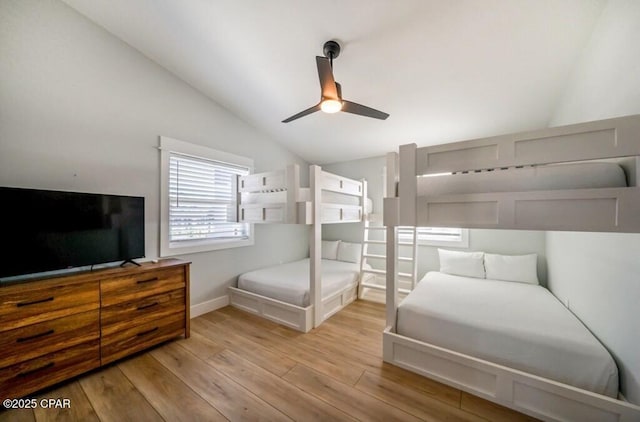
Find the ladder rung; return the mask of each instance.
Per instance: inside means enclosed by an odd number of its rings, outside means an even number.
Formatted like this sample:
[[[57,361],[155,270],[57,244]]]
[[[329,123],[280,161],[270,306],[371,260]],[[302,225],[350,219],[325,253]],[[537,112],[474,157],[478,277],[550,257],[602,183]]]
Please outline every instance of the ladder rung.
[[[385,270],[373,269],[363,269],[362,272],[364,273],[368,273],[380,275],[386,275],[386,271]],[[409,273],[398,272],[397,275],[399,277],[412,279],[413,275]]]
[[[366,240],[363,242],[370,244],[386,244],[386,242],[381,240]]]
[[[382,290],[386,290],[386,286],[367,283],[362,283],[361,285],[362,287],[375,289]]]
[[[376,227],[368,227],[365,229],[370,230],[386,230],[386,227],[374,226]]]
[[[398,261],[413,262],[413,258],[411,257],[397,257]]]
[[[400,241],[399,243],[398,241],[398,245],[409,246],[413,246],[415,245],[411,242],[404,242]]]
[[[386,259],[386,257],[385,255],[367,254],[363,254],[364,257],[369,258]]]
[[[375,289],[384,291],[386,290],[386,286],[366,283],[362,283],[361,286],[367,288]],[[400,293],[406,294],[410,293],[411,290],[402,288],[399,288],[398,291]]]
[[[362,272],[381,275],[386,275],[386,271],[385,270],[373,269],[363,269]]]

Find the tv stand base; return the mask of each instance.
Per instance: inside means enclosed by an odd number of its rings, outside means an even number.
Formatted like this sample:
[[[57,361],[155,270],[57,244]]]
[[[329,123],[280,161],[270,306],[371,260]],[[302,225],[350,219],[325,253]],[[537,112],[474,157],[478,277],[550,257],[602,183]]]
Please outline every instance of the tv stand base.
[[[120,264],[120,267],[124,267],[127,263],[135,264],[134,265],[139,267],[142,265],[136,262],[131,259],[128,259],[124,261]]]

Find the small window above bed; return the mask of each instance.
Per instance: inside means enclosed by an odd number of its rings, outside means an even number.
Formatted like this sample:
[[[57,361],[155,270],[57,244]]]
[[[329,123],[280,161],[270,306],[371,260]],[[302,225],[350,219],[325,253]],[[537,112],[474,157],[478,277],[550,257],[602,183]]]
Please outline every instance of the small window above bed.
[[[418,227],[416,233],[418,245],[429,246],[439,246],[450,247],[469,248],[469,229],[452,228],[430,227]],[[412,242],[411,235],[405,234],[400,229],[399,234],[399,240],[402,241]]]
[[[252,226],[247,223],[235,223],[237,210],[237,177],[249,174],[253,164],[252,160],[204,147],[168,138],[161,137],[162,162],[161,169],[162,192],[161,197],[161,256],[166,256],[253,245]]]

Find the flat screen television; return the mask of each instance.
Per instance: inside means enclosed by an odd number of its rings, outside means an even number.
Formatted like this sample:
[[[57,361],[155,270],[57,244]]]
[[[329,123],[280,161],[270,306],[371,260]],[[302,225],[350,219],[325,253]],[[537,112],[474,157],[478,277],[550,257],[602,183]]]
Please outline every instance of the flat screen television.
[[[145,250],[144,237],[144,197],[138,197],[4,187],[0,187],[0,216],[3,251],[0,255],[0,278],[127,260],[144,257]]]

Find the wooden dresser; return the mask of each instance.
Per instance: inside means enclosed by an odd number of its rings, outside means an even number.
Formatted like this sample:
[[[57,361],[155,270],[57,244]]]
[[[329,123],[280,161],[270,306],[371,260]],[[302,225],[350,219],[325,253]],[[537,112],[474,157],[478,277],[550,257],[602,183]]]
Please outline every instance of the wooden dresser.
[[[0,286],[0,398],[18,398],[170,339],[181,336],[189,337],[189,263],[174,258],[154,263],[145,263],[140,267],[112,268],[77,274]]]

